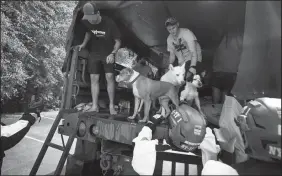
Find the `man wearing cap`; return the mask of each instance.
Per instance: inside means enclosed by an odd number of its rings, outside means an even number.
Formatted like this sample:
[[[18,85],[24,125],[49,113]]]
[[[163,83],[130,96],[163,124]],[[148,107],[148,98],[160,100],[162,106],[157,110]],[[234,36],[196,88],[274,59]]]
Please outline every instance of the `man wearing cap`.
[[[102,66],[104,69],[107,82],[107,89],[109,97],[110,105],[109,103],[110,114],[114,115],[117,113],[114,108],[115,83],[114,80],[114,67],[115,55],[119,48],[120,48],[121,42],[120,40],[121,36],[117,26],[113,20],[105,16],[101,16],[99,11],[94,3],[88,1],[83,7],[83,11],[84,15],[82,19],[83,26],[86,31],[85,37],[82,44],[79,46],[79,50],[86,47],[88,41],[90,45],[89,47],[88,70],[90,74],[91,84],[91,91],[93,103],[92,107],[87,111],[99,111],[98,105],[99,87],[99,79]]]
[[[191,73],[196,75],[196,70],[197,62],[201,62],[202,58],[201,53],[201,48],[198,42],[196,37],[193,33],[193,32],[188,29],[179,27],[179,23],[175,18],[171,17],[166,20],[165,25],[165,26],[170,34],[169,35],[167,39],[167,49],[170,53],[170,57],[169,58],[170,64],[173,64],[175,60],[175,56],[177,57],[178,61],[178,65],[181,65],[187,62],[185,66],[187,71],[186,78],[190,77]]]

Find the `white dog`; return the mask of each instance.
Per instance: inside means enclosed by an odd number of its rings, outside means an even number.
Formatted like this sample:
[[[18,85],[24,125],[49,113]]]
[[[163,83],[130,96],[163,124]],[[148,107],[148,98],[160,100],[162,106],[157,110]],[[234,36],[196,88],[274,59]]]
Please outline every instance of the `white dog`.
[[[184,65],[174,67],[170,63],[169,67],[169,71],[162,76],[160,80],[161,81],[168,82],[172,84],[178,88],[179,91],[180,86],[184,84],[185,82],[185,65],[186,63],[182,64]],[[156,113],[161,113],[161,115],[165,117],[166,113],[167,115],[169,111],[170,113],[170,110],[166,108],[166,110],[164,107],[160,107],[159,111]],[[169,101],[168,97],[164,97],[166,96],[159,98],[163,99],[168,102],[167,103],[167,105]]]
[[[186,82],[186,84],[184,90],[181,92],[180,97],[180,101],[185,101],[189,104],[190,104],[191,106],[195,99],[196,108],[197,107],[199,112],[203,115],[205,116],[201,109],[200,104],[199,96],[198,91],[197,89],[202,87],[203,83],[202,85],[201,76],[199,75],[194,75],[193,78],[192,82]],[[202,77],[204,77],[205,73],[204,71],[202,74]]]

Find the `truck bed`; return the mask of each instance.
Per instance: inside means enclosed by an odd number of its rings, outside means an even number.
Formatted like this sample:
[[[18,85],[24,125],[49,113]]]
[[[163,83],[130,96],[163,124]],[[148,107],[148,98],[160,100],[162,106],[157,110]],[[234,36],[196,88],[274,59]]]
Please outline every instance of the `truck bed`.
[[[77,138],[79,139],[86,140],[91,142],[95,142],[97,138],[99,138],[116,142],[125,144],[132,145],[132,141],[138,134],[142,128],[146,123],[138,123],[135,121],[128,121],[127,116],[128,118],[129,114],[125,114],[111,115],[107,112],[103,111],[98,113],[96,112],[74,112],[66,114],[62,113],[64,120],[63,125],[60,126],[58,131],[61,134],[69,136],[74,132],[77,124],[84,126],[80,124],[85,124],[85,132],[81,134],[77,133]],[[168,126],[164,124],[160,124],[157,128],[152,138],[163,139],[167,139],[168,135]]]

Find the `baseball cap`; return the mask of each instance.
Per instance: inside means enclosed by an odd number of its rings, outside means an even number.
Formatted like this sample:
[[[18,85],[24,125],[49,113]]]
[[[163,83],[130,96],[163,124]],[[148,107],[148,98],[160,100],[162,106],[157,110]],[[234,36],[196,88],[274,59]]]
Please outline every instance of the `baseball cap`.
[[[165,22],[165,25],[166,27],[170,25],[174,25],[178,23],[177,19],[173,17],[169,17]]]
[[[89,3],[86,3],[83,7],[83,11],[84,15],[82,19],[85,20],[96,20],[97,16],[98,9],[96,5],[93,3],[87,2]]]

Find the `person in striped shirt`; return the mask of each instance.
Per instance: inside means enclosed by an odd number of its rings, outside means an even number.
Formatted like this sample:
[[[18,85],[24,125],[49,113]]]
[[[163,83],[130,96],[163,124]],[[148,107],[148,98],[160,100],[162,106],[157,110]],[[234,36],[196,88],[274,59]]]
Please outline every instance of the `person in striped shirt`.
[[[40,114],[44,107],[42,99],[37,100],[36,102],[33,95],[31,99],[31,100],[27,107],[28,107],[20,119],[14,123],[7,125],[1,122],[1,127],[0,148],[0,172],[1,174],[2,163],[5,156],[5,151],[10,149],[19,143],[29,131],[31,126],[36,122],[37,118],[41,118]],[[34,113],[35,115],[32,114]]]

